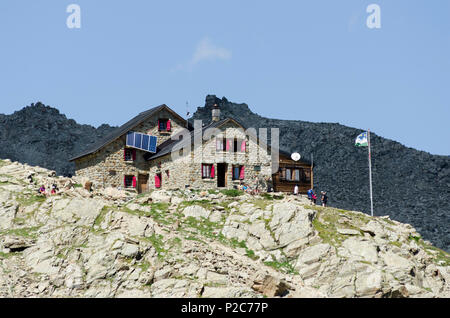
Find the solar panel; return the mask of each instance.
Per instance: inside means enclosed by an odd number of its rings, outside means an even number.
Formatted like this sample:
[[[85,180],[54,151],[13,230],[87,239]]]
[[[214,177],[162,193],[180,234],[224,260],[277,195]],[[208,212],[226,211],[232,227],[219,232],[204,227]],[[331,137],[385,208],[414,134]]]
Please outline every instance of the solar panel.
[[[126,144],[128,146],[134,146],[134,132],[129,132],[127,133]]]
[[[130,131],[130,132],[127,133],[126,142],[127,147],[131,147],[150,152],[156,153],[157,137],[140,133]]]
[[[150,136],[149,151],[150,152],[156,153],[157,143],[157,137],[153,136]]]
[[[150,136],[148,135],[143,135],[142,140],[142,149],[147,150],[149,149],[149,144]]]
[[[143,147],[141,146],[142,140],[142,134],[138,133],[135,133],[135,139],[134,146],[137,148],[141,149]]]

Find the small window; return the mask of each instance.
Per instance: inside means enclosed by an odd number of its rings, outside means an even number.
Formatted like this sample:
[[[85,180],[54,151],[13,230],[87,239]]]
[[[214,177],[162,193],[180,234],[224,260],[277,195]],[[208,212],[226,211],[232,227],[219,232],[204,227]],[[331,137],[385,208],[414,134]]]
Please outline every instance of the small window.
[[[133,161],[133,149],[131,149],[127,148],[126,150],[125,148],[125,153],[124,157],[125,161]]]
[[[124,183],[125,188],[132,188],[133,186],[133,175],[126,175],[125,178],[125,185]]]
[[[109,173],[110,176],[115,176],[116,175],[116,171],[114,170],[110,170]]]
[[[286,169],[286,180],[291,180],[291,169]]]
[[[294,171],[293,178],[294,181],[300,181],[300,171],[299,169],[295,169]]]
[[[203,179],[207,179],[212,178],[211,172],[212,170],[212,164],[202,164],[202,177]]]
[[[158,122],[158,130],[163,132],[170,131],[171,129],[171,124],[169,119],[159,119]]]
[[[254,171],[261,171],[261,166],[254,166]]]
[[[226,139],[222,138],[217,138],[216,141],[216,150],[219,151],[226,151]]]
[[[242,179],[243,171],[243,166],[239,166],[235,165],[232,168],[232,179],[234,180],[238,180]]]

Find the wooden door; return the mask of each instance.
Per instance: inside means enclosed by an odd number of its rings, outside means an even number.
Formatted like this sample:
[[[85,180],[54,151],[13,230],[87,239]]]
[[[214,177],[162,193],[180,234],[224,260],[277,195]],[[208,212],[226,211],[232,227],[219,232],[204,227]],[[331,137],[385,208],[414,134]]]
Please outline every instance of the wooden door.
[[[149,176],[148,174],[144,175],[145,174],[139,174],[138,177],[138,193],[148,192],[148,182]]]

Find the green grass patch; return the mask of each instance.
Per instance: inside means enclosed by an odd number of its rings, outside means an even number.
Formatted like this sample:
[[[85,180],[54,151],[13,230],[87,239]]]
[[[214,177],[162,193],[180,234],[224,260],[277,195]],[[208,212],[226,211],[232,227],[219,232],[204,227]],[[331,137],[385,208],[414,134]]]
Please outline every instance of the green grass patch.
[[[262,210],[266,210],[267,206],[268,206],[273,203],[272,202],[272,201],[264,199],[262,199],[258,198],[254,200],[249,203],[255,204],[254,205]]]
[[[284,195],[271,195],[267,193],[261,193],[260,196],[267,200],[272,200],[270,201],[276,200],[280,200],[284,199]]]
[[[223,189],[225,190],[220,190],[221,193],[229,197],[236,197],[240,196],[244,194],[244,191],[236,189]]]
[[[402,243],[398,241],[390,241],[389,244],[400,248],[402,247]]]
[[[5,259],[18,255],[22,254],[20,253],[22,252],[17,252],[7,253],[0,252],[0,259]]]
[[[164,246],[163,237],[164,236],[160,235],[153,234],[152,236],[145,238],[145,239],[149,241],[155,249],[157,253],[158,257],[158,258],[162,259],[166,255],[167,251]]]
[[[246,256],[254,260],[260,259],[259,258],[256,254],[255,256],[255,252],[253,250],[246,248]]]
[[[12,235],[19,236],[27,238],[37,238],[37,233],[34,233],[42,226],[35,226],[37,227],[22,228],[16,229],[12,229],[1,231],[0,230],[0,235]]]
[[[294,268],[294,267],[291,263],[287,261],[283,262],[279,262],[274,260],[272,261],[270,261],[264,262],[264,264],[273,268],[277,270],[278,271],[289,274],[298,274],[297,270],[296,272]]]
[[[104,206],[97,217],[94,222],[94,227],[95,225],[100,226],[100,225],[103,221],[106,215],[109,211],[113,210],[113,208],[109,206]]]
[[[43,195],[33,195],[29,196],[23,195],[21,195],[17,197],[16,200],[19,204],[24,206],[28,206],[32,205],[36,203],[44,203],[42,202],[46,201],[46,197]]]
[[[80,184],[74,184],[73,187],[76,188],[81,188],[84,187]]]

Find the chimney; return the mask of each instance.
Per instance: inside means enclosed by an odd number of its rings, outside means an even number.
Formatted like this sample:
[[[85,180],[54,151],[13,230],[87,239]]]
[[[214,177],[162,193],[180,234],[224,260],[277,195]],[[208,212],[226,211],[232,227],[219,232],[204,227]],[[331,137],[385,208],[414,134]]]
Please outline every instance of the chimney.
[[[218,105],[216,104],[214,104],[212,111],[212,121],[215,122],[219,121],[220,119],[220,109]]]

